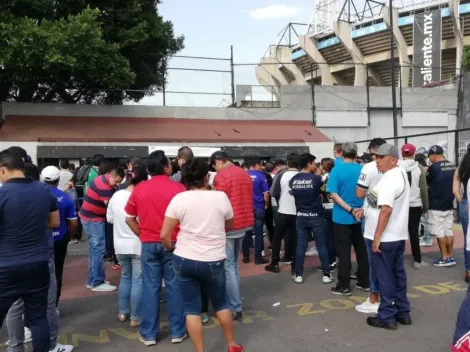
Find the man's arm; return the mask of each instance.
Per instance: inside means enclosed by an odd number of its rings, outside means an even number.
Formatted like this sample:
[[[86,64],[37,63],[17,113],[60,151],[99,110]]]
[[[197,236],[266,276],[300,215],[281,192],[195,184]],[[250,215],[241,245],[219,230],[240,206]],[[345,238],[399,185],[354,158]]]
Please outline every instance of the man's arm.
[[[340,206],[342,208],[352,215],[354,215],[354,211],[356,210],[358,210],[353,208],[349,205],[340,197],[338,193],[330,193],[330,195],[334,202]]]
[[[280,184],[283,173],[284,175],[285,170],[286,169],[282,170],[275,176],[273,180],[273,184],[270,191],[271,196],[275,198],[275,199],[279,199],[281,195],[281,189]]]
[[[48,217],[47,228],[52,228],[50,229],[58,228],[60,225],[60,215],[58,210],[54,210],[56,211],[49,212]]]
[[[356,185],[356,197],[363,199],[366,197],[369,188],[372,180],[374,176],[372,172],[373,168],[372,167],[373,163],[369,163],[369,164],[364,165]]]
[[[461,187],[461,181],[459,175],[459,167],[457,167],[454,173],[453,182],[453,194],[459,204],[460,204],[462,200],[461,191],[460,193]]]
[[[374,239],[372,249],[375,252],[380,252],[379,246],[380,246],[381,237],[387,226],[393,209],[389,206],[387,205],[383,205],[380,209],[379,217],[378,222],[374,236]]]
[[[165,216],[164,220],[160,234],[161,241],[162,243],[168,251],[172,251],[174,250],[173,245],[171,241],[171,235],[174,229],[179,222],[178,219],[173,218],[166,216]]]
[[[75,204],[72,199],[69,199],[69,201],[67,207],[67,217],[68,231],[70,234],[74,234],[77,232],[78,226],[78,222]]]
[[[137,189],[135,189],[132,193],[125,207],[125,211],[127,214],[126,219],[126,223],[134,234],[138,237],[140,233],[139,230],[139,225],[136,219],[138,214],[137,199]]]

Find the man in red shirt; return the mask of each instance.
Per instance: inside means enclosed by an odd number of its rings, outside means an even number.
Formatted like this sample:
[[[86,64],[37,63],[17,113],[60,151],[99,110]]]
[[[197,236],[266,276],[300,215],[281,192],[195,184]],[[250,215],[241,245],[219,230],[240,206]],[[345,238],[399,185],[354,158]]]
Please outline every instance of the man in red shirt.
[[[147,166],[151,179],[140,184],[133,191],[125,208],[127,215],[126,222],[132,230],[140,239],[142,243],[141,257],[142,273],[142,309],[139,340],[147,346],[155,345],[160,328],[160,298],[162,277],[165,281],[168,304],[168,316],[172,343],[181,343],[186,337],[186,329],[183,300],[179,285],[177,283],[172,263],[173,254],[167,251],[161,242],[160,233],[167,207],[170,202],[175,195],[186,190],[183,185],[173,181],[170,177],[172,169],[170,161],[165,155],[163,151],[154,151],[149,155]],[[176,243],[177,227],[171,237],[172,242]]]
[[[234,213],[234,223],[232,229],[227,233],[226,248],[226,259],[224,264],[226,276],[226,289],[227,297],[234,320],[242,320],[242,304],[239,289],[239,276],[238,253],[240,252],[242,240],[246,232],[253,229],[254,222],[253,203],[253,182],[247,172],[242,168],[233,165],[227,153],[222,151],[217,151],[211,155],[210,161],[217,172],[213,185],[215,189],[226,193],[231,203]]]

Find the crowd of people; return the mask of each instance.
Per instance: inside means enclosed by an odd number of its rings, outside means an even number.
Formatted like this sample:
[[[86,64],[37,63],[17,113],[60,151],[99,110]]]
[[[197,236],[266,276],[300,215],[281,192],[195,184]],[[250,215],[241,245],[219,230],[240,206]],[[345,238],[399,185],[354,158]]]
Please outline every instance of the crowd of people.
[[[292,281],[301,285],[307,277],[304,273],[305,256],[319,255],[322,284],[334,284],[330,289],[333,295],[351,296],[353,288],[370,293],[365,302],[356,306],[358,312],[372,314],[365,321],[372,327],[394,330],[400,325],[411,325],[410,304],[406,296],[407,282],[404,256],[406,240],[410,240],[414,270],[430,265],[422,260],[420,247],[432,245],[435,236],[441,255],[431,263],[438,268],[457,265],[453,255],[453,235],[454,197],[460,205],[462,226],[465,234],[465,282],[470,280],[470,250],[467,246],[468,206],[467,184],[470,178],[470,148],[458,167],[445,158],[443,148],[437,145],[431,147],[426,155],[417,154],[415,145],[405,144],[400,150],[379,137],[371,141],[365,154],[359,155],[357,145],[350,142],[334,145],[333,158],[323,158],[319,163],[313,154],[289,154],[285,160],[280,159],[270,162],[252,159],[240,165],[222,151],[215,152],[208,160],[195,158],[189,147],[181,147],[173,163],[163,151],[154,151],[147,158],[130,158],[125,165],[117,166],[100,155],[94,155],[92,164],[73,171],[67,160],[60,160],[60,168],[48,166],[40,171],[21,147],[12,147],[0,153],[0,282],[0,320],[6,319],[9,337],[8,351],[24,351],[24,344],[32,338],[34,352],[70,352],[74,346],[57,344],[59,309],[63,270],[68,244],[80,241],[82,231],[87,235],[89,247],[87,288],[94,292],[118,291],[118,320],[139,329],[139,340],[147,346],[156,345],[160,331],[160,307],[166,300],[171,341],[175,344],[181,343],[189,336],[198,352],[204,351],[203,325],[208,322],[209,302],[215,312],[230,352],[242,352],[245,348],[234,339],[233,322],[243,319],[238,256],[244,264],[264,265],[267,272],[280,273],[280,264],[291,265]],[[458,319],[453,349],[461,352],[462,338],[470,329],[470,320],[461,312]],[[119,288],[106,281],[105,263],[108,259],[121,274]],[[351,246],[356,254],[357,270],[352,269]],[[470,301],[465,300],[460,311],[470,311]]]

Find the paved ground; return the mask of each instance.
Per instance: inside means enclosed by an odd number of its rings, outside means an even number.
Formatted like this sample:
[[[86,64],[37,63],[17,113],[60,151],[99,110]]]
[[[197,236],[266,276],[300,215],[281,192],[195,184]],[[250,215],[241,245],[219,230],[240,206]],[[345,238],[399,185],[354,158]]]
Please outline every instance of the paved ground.
[[[356,291],[351,298],[339,298],[328,293],[330,285],[321,284],[321,274],[312,268],[307,269],[304,284],[299,286],[293,283],[288,272],[277,274],[265,273],[262,267],[241,264],[242,278],[241,286],[245,315],[245,321],[235,324],[237,340],[244,344],[247,351],[268,351],[297,352],[310,351],[395,352],[399,351],[436,352],[448,351],[454,328],[457,311],[466,291],[466,284],[462,281],[463,257],[461,250],[456,250],[457,267],[451,268],[436,268],[431,266],[418,270],[411,269],[411,258],[407,257],[409,294],[412,306],[413,325],[409,327],[400,326],[397,331],[386,331],[368,327],[365,322],[365,316],[355,311],[353,306],[358,302],[362,302],[366,294]],[[117,301],[116,294],[97,294],[85,289],[84,285],[87,268],[87,258],[81,255],[68,258],[65,274],[65,284],[61,308],[61,342],[75,344],[77,351],[106,352],[146,351],[151,349],[138,342],[137,330],[117,321],[116,316]],[[205,335],[207,351],[227,351],[215,319],[205,330]],[[170,345],[167,324],[162,321],[163,328],[157,348],[163,352],[188,352],[194,350],[189,340],[180,345]],[[437,248],[426,248],[425,260],[429,262],[434,259]],[[107,266],[108,275],[113,283],[118,284],[119,274]],[[318,265],[318,258],[309,258],[307,263],[310,267]],[[456,232],[457,247],[462,248],[461,234]],[[4,328],[0,333],[0,341],[6,341],[6,332]],[[166,307],[164,303],[162,320],[166,320]],[[280,305],[272,306],[279,301]]]

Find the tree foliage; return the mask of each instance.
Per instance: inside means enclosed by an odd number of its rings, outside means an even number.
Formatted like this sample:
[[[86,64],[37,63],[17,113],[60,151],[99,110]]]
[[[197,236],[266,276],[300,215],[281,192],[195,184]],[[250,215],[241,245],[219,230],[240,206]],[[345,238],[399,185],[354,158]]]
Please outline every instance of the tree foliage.
[[[183,37],[175,37],[172,23],[164,20],[158,13],[157,8],[158,1],[152,0],[6,0],[0,2],[0,101],[86,103],[120,104],[126,101],[138,101],[146,95],[151,95],[162,87],[164,80],[165,64],[168,58],[183,48]]]

